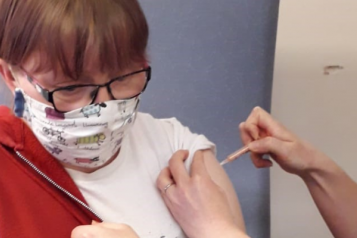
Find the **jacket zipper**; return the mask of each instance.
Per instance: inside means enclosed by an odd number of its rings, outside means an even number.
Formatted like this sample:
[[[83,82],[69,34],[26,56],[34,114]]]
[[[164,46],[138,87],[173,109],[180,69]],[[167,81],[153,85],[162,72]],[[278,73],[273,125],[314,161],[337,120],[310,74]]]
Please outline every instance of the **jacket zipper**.
[[[27,159],[20,153],[17,151],[15,151],[19,158],[20,158],[26,163],[40,175],[51,184],[68,196],[73,200],[78,203],[89,211],[98,218],[101,222],[103,221],[101,217],[95,212],[87,205],[83,202],[73,195],[68,191],[60,186],[45,174],[41,171],[32,163]]]

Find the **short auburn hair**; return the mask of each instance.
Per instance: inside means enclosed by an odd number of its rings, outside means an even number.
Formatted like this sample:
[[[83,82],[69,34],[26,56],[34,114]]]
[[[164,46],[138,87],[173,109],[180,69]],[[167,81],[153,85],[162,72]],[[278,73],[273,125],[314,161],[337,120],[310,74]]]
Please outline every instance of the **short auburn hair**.
[[[137,0],[0,0],[0,58],[12,65],[19,66],[25,63],[28,58],[35,53],[39,53],[41,59],[36,67],[36,71],[50,69],[55,71],[59,68],[65,75],[75,79],[83,73],[85,63],[88,59],[97,61],[100,71],[116,71],[124,69],[133,63],[146,62],[146,50],[149,32],[147,22],[143,12]]]

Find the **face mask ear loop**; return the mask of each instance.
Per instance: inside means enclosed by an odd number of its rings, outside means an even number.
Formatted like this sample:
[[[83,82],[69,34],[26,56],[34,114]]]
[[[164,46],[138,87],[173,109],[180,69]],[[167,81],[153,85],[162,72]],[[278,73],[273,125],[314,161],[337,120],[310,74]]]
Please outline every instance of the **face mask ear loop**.
[[[24,113],[25,101],[24,96],[21,89],[17,87],[15,88],[14,101],[13,111],[16,117],[22,118]],[[15,76],[14,75],[12,68],[9,68],[10,71],[13,76],[14,80],[18,83]]]
[[[22,118],[24,113],[25,100],[22,92],[20,88],[16,88],[15,90],[14,101],[14,106],[13,110],[16,117]]]

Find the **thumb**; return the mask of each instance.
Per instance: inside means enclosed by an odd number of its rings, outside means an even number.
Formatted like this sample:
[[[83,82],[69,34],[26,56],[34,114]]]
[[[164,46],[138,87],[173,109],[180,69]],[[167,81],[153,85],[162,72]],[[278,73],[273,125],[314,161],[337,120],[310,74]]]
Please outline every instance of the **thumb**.
[[[280,140],[270,136],[251,142],[248,146],[250,151],[254,153],[261,154],[273,154],[278,157],[283,156],[284,152],[285,150],[286,152],[286,146],[287,148],[286,142]]]
[[[71,238],[99,238],[103,237],[108,238],[113,238],[120,237],[120,231],[117,230],[110,227],[110,226],[99,224],[100,225],[85,225],[79,226],[74,229],[71,234]]]

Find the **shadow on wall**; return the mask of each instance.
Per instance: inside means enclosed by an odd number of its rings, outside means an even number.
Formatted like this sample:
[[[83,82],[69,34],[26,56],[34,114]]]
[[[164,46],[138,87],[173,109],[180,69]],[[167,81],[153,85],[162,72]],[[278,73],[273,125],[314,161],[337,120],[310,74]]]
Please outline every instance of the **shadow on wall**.
[[[0,78],[0,105],[5,105],[9,107],[11,106],[13,99],[13,97],[10,91],[6,85],[1,77]]]

